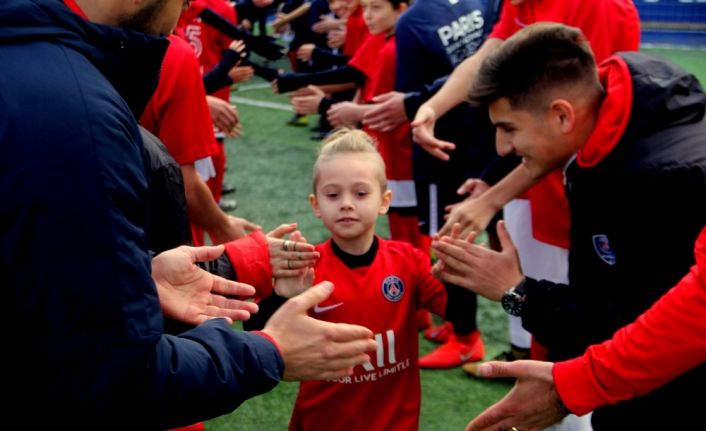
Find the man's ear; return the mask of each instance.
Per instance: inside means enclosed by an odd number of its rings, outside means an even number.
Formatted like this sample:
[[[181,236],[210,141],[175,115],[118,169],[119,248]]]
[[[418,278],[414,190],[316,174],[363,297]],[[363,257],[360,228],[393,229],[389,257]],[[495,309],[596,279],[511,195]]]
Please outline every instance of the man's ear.
[[[576,113],[575,108],[572,103],[565,99],[556,99],[551,104],[549,109],[550,119],[553,126],[557,127],[557,130],[564,134],[570,132],[575,128],[576,122]]]
[[[392,197],[392,191],[388,189],[383,194],[381,198],[381,203],[379,211],[379,215],[383,215],[387,213],[389,209],[391,203]]]
[[[314,194],[310,194],[309,197],[309,202],[312,207],[313,212],[314,214],[317,218],[321,218],[321,215],[317,198]]]

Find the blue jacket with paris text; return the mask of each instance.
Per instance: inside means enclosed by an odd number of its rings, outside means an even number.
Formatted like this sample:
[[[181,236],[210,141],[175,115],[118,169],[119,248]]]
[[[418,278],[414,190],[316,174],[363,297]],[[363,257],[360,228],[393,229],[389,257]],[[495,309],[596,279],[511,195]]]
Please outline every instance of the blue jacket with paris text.
[[[166,39],[87,22],[67,8],[61,0],[3,0],[0,4],[0,270],[5,307],[2,318],[4,350],[2,362],[5,411],[28,421],[35,428],[66,425],[74,429],[159,429],[186,424],[231,411],[249,397],[269,390],[279,382],[284,367],[276,346],[259,335],[234,331],[220,318],[175,336],[164,334],[162,313],[153,281],[145,231],[149,212],[147,163],[136,119],[152,92],[167,43]]]

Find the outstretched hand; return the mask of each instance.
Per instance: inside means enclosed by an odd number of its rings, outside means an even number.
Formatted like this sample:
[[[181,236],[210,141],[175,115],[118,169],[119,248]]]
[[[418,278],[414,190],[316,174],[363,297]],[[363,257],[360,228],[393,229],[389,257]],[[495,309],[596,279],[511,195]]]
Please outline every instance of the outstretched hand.
[[[400,92],[389,92],[375,96],[372,100],[375,105],[371,110],[364,114],[362,121],[364,125],[368,126],[370,129],[385,132],[391,131],[408,120],[404,105],[404,100],[405,94]]]
[[[448,152],[455,150],[456,145],[450,142],[437,139],[434,135],[434,129],[437,118],[433,109],[424,103],[418,110],[414,120],[411,122],[413,140],[431,155],[444,161],[447,161],[451,158]]]
[[[312,287],[315,273],[314,268],[305,268],[300,275],[293,277],[281,277],[275,279],[274,290],[278,296],[286,298],[292,298],[302,293]]]
[[[461,229],[461,236],[466,236],[472,231],[480,232],[486,229],[488,225],[498,210],[490,205],[486,200],[478,198],[489,189],[489,185],[480,179],[469,179],[461,185],[457,191],[459,195],[467,194],[469,195],[464,201],[445,207],[447,213],[445,217],[446,221],[444,225],[439,232],[440,235],[449,235],[452,226],[459,224]]]
[[[268,249],[273,276],[278,279],[282,278],[291,277],[297,278],[306,272],[307,268],[312,268],[320,256],[314,245],[308,243],[298,230],[295,222],[291,224],[283,224],[267,234],[266,238],[268,242]],[[285,235],[289,235],[289,239],[284,239]]]
[[[560,399],[555,387],[552,371],[553,363],[537,361],[520,360],[512,362],[490,362],[480,365],[479,372],[482,377],[491,378],[502,378],[513,377],[517,378],[515,386],[505,397],[487,409],[468,424],[466,431],[489,431],[506,430],[514,428],[524,431],[540,430],[562,420],[568,413],[562,406]]]
[[[523,276],[516,250],[505,227],[504,222],[500,221],[497,228],[499,240],[502,248],[500,252],[494,251],[480,245],[473,244],[474,234],[467,239],[444,236],[432,242],[432,248],[440,260],[433,267],[434,275],[442,281],[461,286],[494,301],[500,301],[504,293],[522,280]]]
[[[286,302],[268,321],[263,331],[274,339],[279,346],[285,365],[283,380],[291,381],[312,380],[328,380],[351,375],[355,366],[362,364],[371,358],[365,352],[372,352],[376,347],[372,331],[362,326],[321,321],[308,316],[307,311],[327,298],[335,287],[329,282],[322,282]]]
[[[197,325],[209,319],[223,317],[230,323],[234,320],[248,320],[251,313],[258,312],[258,307],[255,303],[227,298],[235,296],[249,297],[255,294],[255,288],[246,284],[234,282],[212,274],[195,265],[195,263],[214,260],[224,252],[224,246],[202,247],[198,248],[183,246],[163,252],[152,259],[152,277],[156,284],[161,307],[165,316],[190,324]]]

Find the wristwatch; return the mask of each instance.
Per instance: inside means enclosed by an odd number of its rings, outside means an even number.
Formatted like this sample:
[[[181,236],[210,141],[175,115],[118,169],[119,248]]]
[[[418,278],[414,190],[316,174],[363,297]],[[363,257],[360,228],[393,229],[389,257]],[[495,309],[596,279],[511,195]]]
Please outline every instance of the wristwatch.
[[[521,316],[525,302],[525,282],[526,278],[523,278],[517,285],[505,292],[501,300],[502,308],[509,314],[515,316]]]

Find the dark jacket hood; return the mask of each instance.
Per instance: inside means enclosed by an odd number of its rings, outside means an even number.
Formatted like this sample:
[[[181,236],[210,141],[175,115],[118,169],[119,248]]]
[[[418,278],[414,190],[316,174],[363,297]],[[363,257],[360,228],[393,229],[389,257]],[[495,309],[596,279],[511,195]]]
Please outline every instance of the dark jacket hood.
[[[703,119],[706,106],[706,97],[703,88],[695,76],[673,63],[656,56],[635,52],[625,52],[620,54],[628,66],[633,82],[633,101],[641,101],[632,105],[630,120],[624,138],[635,139],[669,127],[697,122]]]
[[[0,45],[44,42],[57,43],[82,54],[103,73],[125,100],[138,119],[156,87],[162,60],[168,44],[167,38],[155,37],[139,32],[91,23],[70,10],[62,0],[3,0],[0,4]]]
[[[623,52],[604,60],[599,69],[599,75],[606,92],[594,130],[585,146],[578,152],[577,161],[582,168],[594,166],[610,154],[619,142],[632,142],[661,130],[680,125],[694,123],[703,120],[706,104],[706,96],[701,85],[695,77],[678,66],[659,57],[637,52]]]

